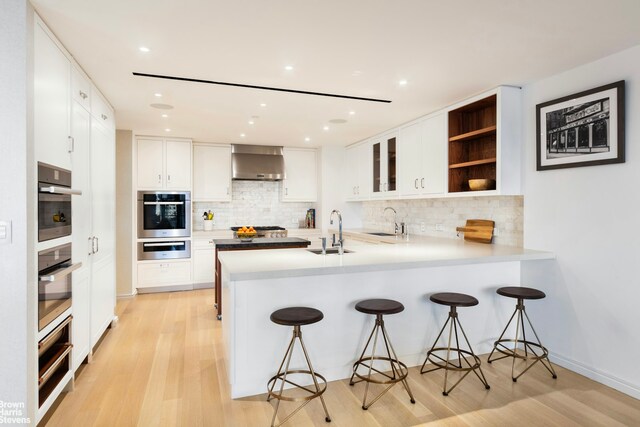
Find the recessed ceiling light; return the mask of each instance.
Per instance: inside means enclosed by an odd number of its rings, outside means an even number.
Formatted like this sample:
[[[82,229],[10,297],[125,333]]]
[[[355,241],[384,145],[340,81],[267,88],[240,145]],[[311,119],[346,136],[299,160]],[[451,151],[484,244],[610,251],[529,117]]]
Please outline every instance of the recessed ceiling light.
[[[159,98],[163,96],[162,95],[161,93],[155,93],[154,96]]]
[[[165,131],[165,132],[169,132],[172,130],[170,128],[166,128]]]
[[[312,140],[308,137],[305,137],[304,140],[305,142],[309,142]]]
[[[355,111],[351,111],[350,110],[349,115],[355,115]]]
[[[250,125],[253,125],[255,123],[253,122],[255,121],[252,120],[248,121],[249,126]]]
[[[286,71],[292,71],[294,67],[290,65],[288,65],[284,67]]]
[[[243,133],[241,133],[240,136],[242,138],[244,138],[246,135]]]
[[[162,114],[161,117],[166,118],[168,118],[168,114]]]
[[[329,126],[326,126],[326,124],[323,128],[324,131],[328,131],[329,130]]]
[[[342,124],[347,123],[347,120],[338,118],[337,119],[333,119],[329,120],[330,123],[335,124]]]
[[[265,103],[261,103],[260,105],[261,107],[265,107],[268,105]]]
[[[159,103],[154,103],[149,105],[153,108],[159,109],[168,110],[175,108],[172,105]]]
[[[404,80],[401,80],[397,83],[401,86],[403,86],[407,85],[408,81],[407,83],[407,80],[403,79]]]
[[[141,52],[146,53],[150,52],[150,49],[149,48],[144,46],[140,46],[139,49]]]
[[[363,72],[359,70],[355,70],[354,72],[353,70],[352,76],[360,76],[362,73]]]

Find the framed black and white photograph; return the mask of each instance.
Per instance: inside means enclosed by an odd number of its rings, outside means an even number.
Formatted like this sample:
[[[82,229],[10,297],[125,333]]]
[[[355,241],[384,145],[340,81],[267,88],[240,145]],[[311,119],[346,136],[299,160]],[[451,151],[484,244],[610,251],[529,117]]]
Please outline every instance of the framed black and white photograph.
[[[614,83],[560,98],[537,105],[537,171],[544,170],[625,162],[624,151],[624,80]]]

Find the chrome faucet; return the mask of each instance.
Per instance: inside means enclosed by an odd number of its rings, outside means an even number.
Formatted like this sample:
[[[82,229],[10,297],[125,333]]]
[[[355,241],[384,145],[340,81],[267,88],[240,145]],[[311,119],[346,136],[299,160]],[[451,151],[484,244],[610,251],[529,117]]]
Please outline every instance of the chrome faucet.
[[[400,233],[403,236],[407,235],[406,234],[406,226],[404,222],[401,222],[399,225],[397,222],[397,214],[396,210],[392,207],[388,206],[383,211],[383,216],[387,210],[391,210],[394,214],[394,232],[396,235]]]
[[[337,214],[339,221],[339,239],[336,243],[336,236],[334,232],[332,240],[332,247],[338,247],[339,253],[342,256],[344,252],[344,243],[342,231],[342,217],[340,211],[335,209],[331,212],[330,219],[330,224],[333,225],[333,214]]]

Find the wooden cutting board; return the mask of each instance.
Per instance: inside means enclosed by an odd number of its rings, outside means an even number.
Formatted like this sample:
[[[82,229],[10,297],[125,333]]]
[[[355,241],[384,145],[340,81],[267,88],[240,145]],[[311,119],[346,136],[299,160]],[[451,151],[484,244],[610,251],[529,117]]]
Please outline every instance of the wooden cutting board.
[[[495,222],[490,220],[474,219],[468,219],[464,227],[457,227],[456,231],[464,233],[464,240],[482,243],[492,243],[493,231]]]

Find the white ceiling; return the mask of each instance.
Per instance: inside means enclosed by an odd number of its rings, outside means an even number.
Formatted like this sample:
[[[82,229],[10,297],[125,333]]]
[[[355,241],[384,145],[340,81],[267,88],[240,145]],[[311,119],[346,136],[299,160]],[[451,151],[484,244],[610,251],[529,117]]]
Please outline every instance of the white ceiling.
[[[35,8],[115,107],[117,127],[141,134],[190,137],[198,141],[303,146],[305,137],[311,138],[310,145],[345,145],[368,137],[497,85],[520,85],[640,44],[640,0],[403,0],[248,0],[224,1],[202,0],[32,0]],[[133,71],[238,83],[388,99],[394,102],[388,104],[144,78],[131,76]],[[160,117],[163,112],[148,105],[158,102],[174,105],[167,118]],[[346,124],[330,125],[330,119],[347,119]],[[148,54],[139,51],[140,45],[152,49]],[[397,81],[405,78],[409,84],[401,88]],[[253,125],[247,124],[252,116],[259,116]],[[293,65],[293,71],[285,71],[285,65]]]

